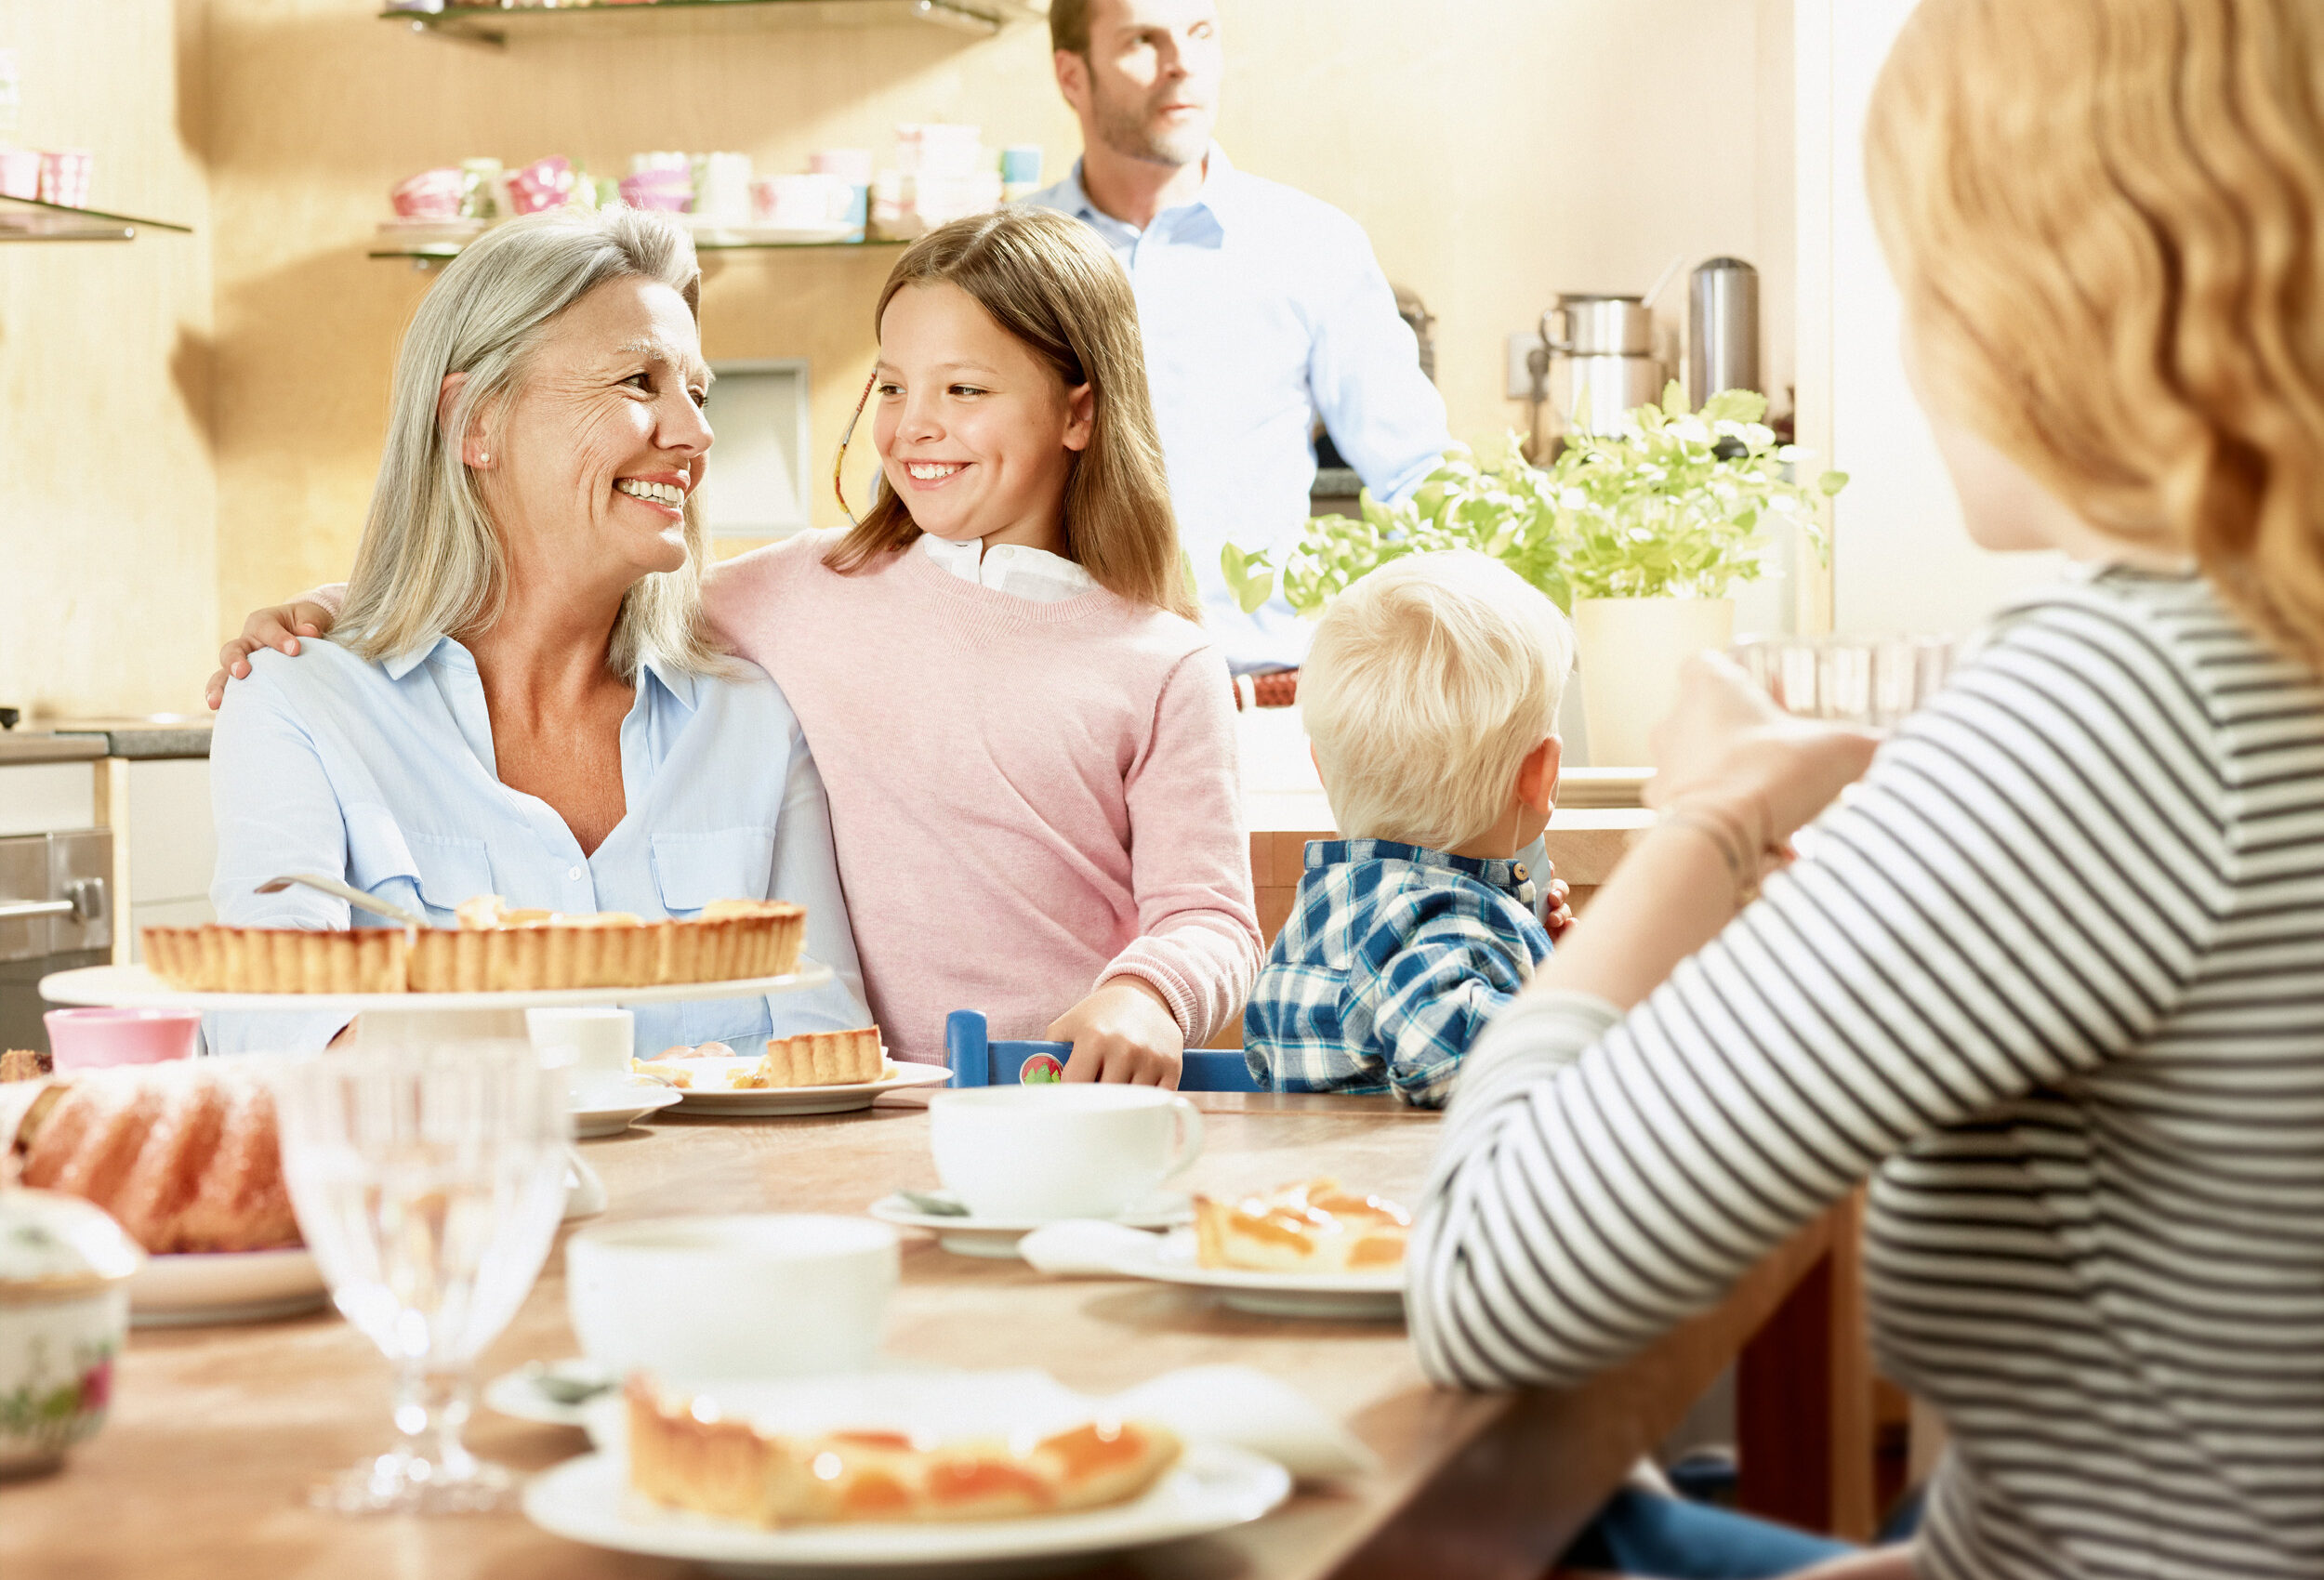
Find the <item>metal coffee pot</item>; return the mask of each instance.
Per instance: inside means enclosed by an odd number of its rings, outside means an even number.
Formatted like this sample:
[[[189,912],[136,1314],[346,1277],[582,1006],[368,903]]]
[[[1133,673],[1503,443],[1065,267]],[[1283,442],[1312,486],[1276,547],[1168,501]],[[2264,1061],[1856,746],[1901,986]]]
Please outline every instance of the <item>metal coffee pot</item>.
[[[1549,357],[1546,388],[1556,433],[1610,431],[1627,411],[1659,399],[1667,373],[1654,351],[1654,319],[1646,296],[1564,294],[1541,318],[1540,334]]]

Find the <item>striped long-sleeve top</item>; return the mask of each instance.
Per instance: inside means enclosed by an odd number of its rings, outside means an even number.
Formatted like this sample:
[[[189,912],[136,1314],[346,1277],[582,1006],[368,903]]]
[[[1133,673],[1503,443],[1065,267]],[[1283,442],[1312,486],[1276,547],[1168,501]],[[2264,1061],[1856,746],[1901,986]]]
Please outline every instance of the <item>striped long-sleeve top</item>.
[[[2110,573],[2016,609],[1942,696],[1882,747],[1863,783],[1815,826],[1805,857],[1627,1017],[1576,995],[1521,1000],[1487,1032],[1462,1079],[1408,1263],[1414,1338],[1433,1376],[1472,1388],[1563,1382],[1606,1366],[1713,1301],[1742,1271],[1868,1176],[1868,1292],[1881,1364],[1944,1413],[1954,1442],[1934,1485],[1916,1565],[1928,1577],[2324,1575],[2324,684],[2255,643],[2202,581]]]

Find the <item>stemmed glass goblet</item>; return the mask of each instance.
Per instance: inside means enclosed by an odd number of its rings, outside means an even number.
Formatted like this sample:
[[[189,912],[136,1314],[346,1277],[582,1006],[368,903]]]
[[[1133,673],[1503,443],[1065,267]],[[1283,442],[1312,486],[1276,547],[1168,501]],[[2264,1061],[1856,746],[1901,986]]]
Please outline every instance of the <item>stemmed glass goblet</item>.
[[[315,1487],[312,1502],[350,1513],[482,1511],[508,1506],[518,1481],[508,1468],[475,1458],[460,1440],[473,1395],[473,1360],[511,1319],[540,1271],[562,1213],[571,1125],[561,1074],[544,1070],[524,1043],[464,1041],[329,1053],[285,1067],[276,1080],[284,1171],[300,1227],[341,1312],[394,1363],[396,1445]]]

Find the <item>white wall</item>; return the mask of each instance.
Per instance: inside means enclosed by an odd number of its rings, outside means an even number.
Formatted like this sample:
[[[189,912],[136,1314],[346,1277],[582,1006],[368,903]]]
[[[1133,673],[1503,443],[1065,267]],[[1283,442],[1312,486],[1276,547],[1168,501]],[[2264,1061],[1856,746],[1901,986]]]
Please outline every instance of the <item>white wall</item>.
[[[1800,439],[1853,480],[1835,506],[1833,560],[1829,615],[1833,629],[1861,633],[1960,631],[1977,623],[2004,600],[2055,576],[2063,561],[2052,555],[1996,555],[1975,547],[1961,527],[1960,506],[1905,377],[1898,348],[1899,302],[1877,243],[1863,178],[1862,126],[1871,87],[1913,0],[1797,0],[1794,34],[1798,95]],[[1802,626],[1817,629],[1824,610],[1802,609]]]

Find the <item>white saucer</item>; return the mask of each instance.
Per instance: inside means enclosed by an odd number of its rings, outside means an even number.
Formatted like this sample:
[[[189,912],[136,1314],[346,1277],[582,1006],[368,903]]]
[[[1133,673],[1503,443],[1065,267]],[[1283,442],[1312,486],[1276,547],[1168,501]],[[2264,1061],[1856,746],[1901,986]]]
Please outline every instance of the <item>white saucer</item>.
[[[1195,1239],[1192,1233],[1172,1233],[1124,1252],[1113,1264],[1117,1273],[1206,1289],[1231,1307],[1264,1315],[1342,1320],[1402,1321],[1404,1270],[1347,1273],[1274,1272],[1203,1268],[1197,1264]]]
[[[302,1246],[255,1252],[187,1253],[153,1256],[129,1282],[132,1326],[140,1328],[263,1322],[318,1310],[329,1304],[328,1289],[310,1252]]]
[[[1019,1242],[1027,1234],[1055,1220],[999,1220],[919,1211],[902,1193],[891,1193],[869,1206],[867,1215],[892,1225],[934,1231],[943,1249],[961,1256],[1002,1259],[1019,1257]],[[1163,1192],[1135,1205],[1107,1221],[1140,1230],[1168,1229],[1192,1220],[1191,1198],[1180,1192]]]
[[[677,1089],[647,1077],[609,1074],[600,1080],[593,1080],[574,1095],[571,1111],[576,1139],[599,1139],[619,1133],[646,1114],[679,1103],[683,1094]]]
[[[1291,1478],[1279,1465],[1247,1451],[1214,1443],[1195,1443],[1145,1495],[1116,1508],[1047,1517],[976,1521],[829,1524],[765,1529],[655,1508],[630,1494],[622,1459],[601,1452],[570,1460],[532,1479],[524,1493],[524,1512],[536,1525],[560,1536],[615,1550],[706,1562],[722,1573],[775,1575],[805,1569],[903,1572],[919,1575],[951,1565],[1016,1562],[1128,1550],[1223,1530],[1262,1518],[1287,1495]]]
[[[613,1397],[617,1386],[594,1363],[580,1356],[555,1362],[534,1362],[493,1378],[482,1390],[482,1402],[498,1413],[522,1420],[542,1424],[584,1427],[588,1410],[600,1399]],[[605,1385],[587,1398],[574,1402],[563,1402],[542,1389],[543,1380],[565,1381],[587,1386]]]
[[[888,1091],[943,1085],[950,1080],[950,1071],[939,1065],[886,1061],[881,1078],[868,1083],[781,1088],[732,1088],[722,1085],[733,1073],[753,1070],[762,1061],[751,1057],[693,1059],[683,1061],[699,1084],[677,1089],[680,1113],[726,1116],[806,1115],[842,1113],[869,1108],[878,1096]],[[721,1083],[716,1086],[700,1085],[706,1078]]]

